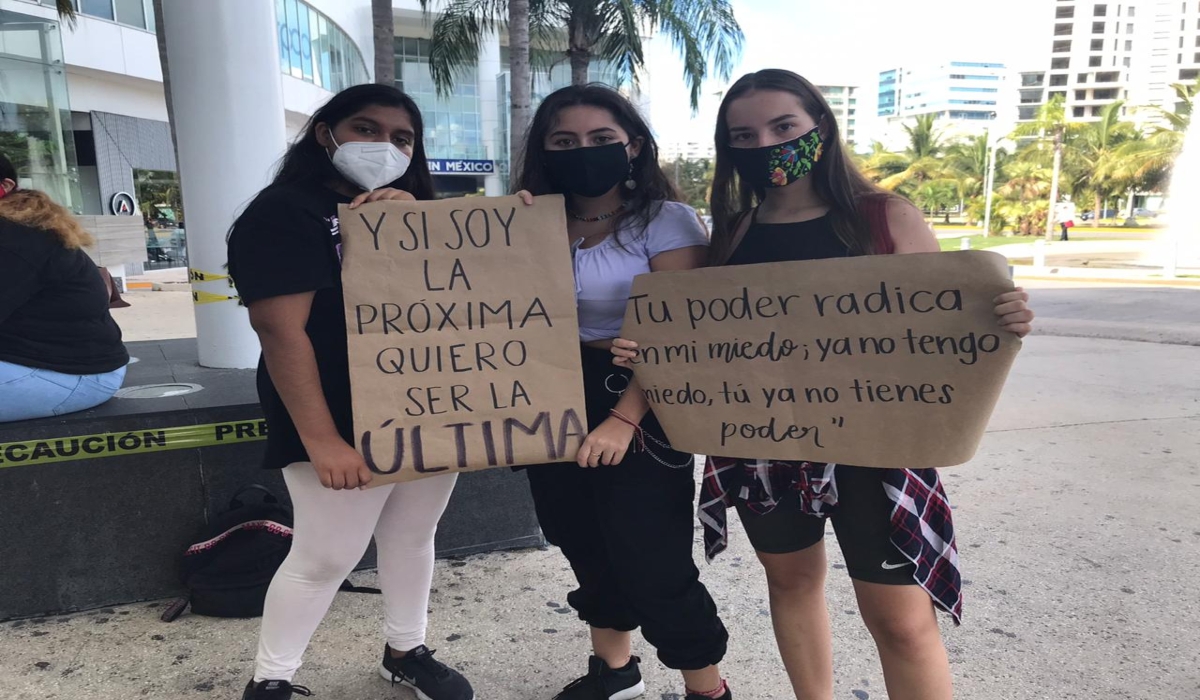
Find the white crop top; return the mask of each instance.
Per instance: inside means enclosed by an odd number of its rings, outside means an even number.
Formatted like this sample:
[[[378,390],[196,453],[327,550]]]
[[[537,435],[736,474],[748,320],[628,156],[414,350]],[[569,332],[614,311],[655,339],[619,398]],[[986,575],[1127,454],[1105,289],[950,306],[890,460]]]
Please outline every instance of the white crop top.
[[[659,213],[640,234],[634,235],[627,227],[619,232],[620,243],[611,235],[593,248],[582,248],[580,240],[572,247],[581,342],[588,342],[619,337],[632,282],[637,275],[651,272],[650,260],[661,253],[682,248],[709,245],[708,235],[693,208],[679,202],[664,202]]]

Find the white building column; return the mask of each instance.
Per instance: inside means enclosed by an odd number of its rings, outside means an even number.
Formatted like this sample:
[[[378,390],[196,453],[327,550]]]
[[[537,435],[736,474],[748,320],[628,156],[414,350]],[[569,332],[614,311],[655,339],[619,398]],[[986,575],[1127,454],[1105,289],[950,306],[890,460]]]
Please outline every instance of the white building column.
[[[501,50],[499,36],[494,33],[485,38],[481,46],[479,62],[477,69],[477,85],[481,114],[481,138],[488,155],[492,160],[500,160],[502,154],[509,144],[497,142],[497,133],[500,125],[497,77],[502,71],[500,58]],[[491,174],[484,178],[485,194],[491,196],[507,194],[506,184],[498,174]]]
[[[227,274],[226,235],[236,215],[265,184],[287,144],[274,2],[235,0],[164,0],[160,30],[165,32],[186,224],[189,265],[191,269],[218,276]],[[195,307],[200,365],[221,368],[253,368],[256,364],[260,348],[245,309],[234,300],[218,300],[237,295],[225,279],[193,282],[193,290],[201,296]]]

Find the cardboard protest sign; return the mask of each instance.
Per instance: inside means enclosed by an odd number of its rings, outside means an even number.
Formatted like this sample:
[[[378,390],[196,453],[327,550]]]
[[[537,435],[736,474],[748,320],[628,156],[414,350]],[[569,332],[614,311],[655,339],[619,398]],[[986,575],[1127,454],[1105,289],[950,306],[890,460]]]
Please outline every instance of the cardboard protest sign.
[[[379,484],[446,473],[574,459],[586,432],[574,284],[562,197],[539,197],[531,207],[516,197],[454,199],[426,202],[381,202],[339,211],[343,240],[343,277],[356,441]]]
[[[1005,258],[993,252],[967,252],[863,257],[654,273],[636,278],[621,335],[641,344],[635,374],[674,448],[700,454],[761,459],[806,460],[886,468],[944,467],[968,462],[974,454],[1022,341],[999,328],[992,299],[1012,289]]]

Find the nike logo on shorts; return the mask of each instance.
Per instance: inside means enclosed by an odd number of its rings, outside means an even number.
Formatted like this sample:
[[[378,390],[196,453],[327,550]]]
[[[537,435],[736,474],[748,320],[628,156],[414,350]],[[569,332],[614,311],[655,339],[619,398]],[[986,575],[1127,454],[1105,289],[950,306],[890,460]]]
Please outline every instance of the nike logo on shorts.
[[[885,560],[881,566],[884,570],[894,570],[902,568],[907,566],[911,566],[912,562],[907,561],[897,564],[891,564]]]

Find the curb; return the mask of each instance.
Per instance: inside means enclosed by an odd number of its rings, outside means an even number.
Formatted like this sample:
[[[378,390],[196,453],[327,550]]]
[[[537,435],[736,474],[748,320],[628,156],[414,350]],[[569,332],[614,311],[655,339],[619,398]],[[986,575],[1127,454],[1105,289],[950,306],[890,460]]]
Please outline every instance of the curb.
[[[1169,278],[1151,276],[1137,271],[1125,271],[1060,267],[1035,268],[1028,266],[1012,266],[1014,279],[1034,281],[1051,281],[1085,283],[1105,283],[1135,286],[1151,286],[1200,289],[1200,279],[1184,278]]]

